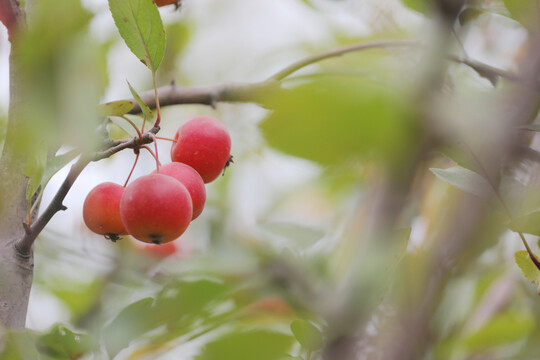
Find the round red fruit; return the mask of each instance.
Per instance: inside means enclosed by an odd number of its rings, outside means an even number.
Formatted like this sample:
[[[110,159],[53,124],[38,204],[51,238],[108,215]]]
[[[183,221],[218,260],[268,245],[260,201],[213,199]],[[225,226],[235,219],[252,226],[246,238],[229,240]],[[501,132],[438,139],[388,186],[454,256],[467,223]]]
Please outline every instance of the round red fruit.
[[[163,259],[168,257],[176,253],[179,247],[176,244],[176,240],[168,243],[159,245],[153,244],[149,244],[143,245],[142,251],[147,254],[153,257]]]
[[[98,234],[103,235],[113,240],[117,239],[119,235],[126,235],[127,231],[122,221],[120,213],[120,204],[121,198],[125,190],[123,186],[109,182],[106,182],[98,185],[90,191],[85,200],[83,207],[83,218],[86,225],[90,230]]]
[[[160,244],[169,242],[176,239],[185,232],[192,218],[192,201],[188,191],[183,184],[169,176],[158,174],[151,174],[138,178],[126,187],[120,203],[120,213],[124,224],[128,232],[135,238],[143,242]]]
[[[200,175],[206,184],[216,179],[223,171],[230,158],[231,140],[228,131],[222,123],[216,119],[209,117],[197,117],[190,120],[180,127],[175,136],[175,142],[171,149],[171,159],[175,162],[179,162],[184,163],[194,168]]]
[[[204,182],[199,173],[190,166],[183,163],[175,162],[161,166],[159,169],[159,173],[165,175],[173,177],[182,183],[188,191],[192,200],[193,210],[192,221],[202,213],[206,199],[206,191]],[[156,174],[156,171],[152,172]]]

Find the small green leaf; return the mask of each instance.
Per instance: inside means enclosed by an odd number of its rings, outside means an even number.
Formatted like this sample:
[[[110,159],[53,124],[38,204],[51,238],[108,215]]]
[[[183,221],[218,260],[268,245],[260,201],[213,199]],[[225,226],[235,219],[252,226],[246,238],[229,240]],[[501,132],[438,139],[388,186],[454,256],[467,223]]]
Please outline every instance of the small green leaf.
[[[129,82],[128,83],[128,84],[130,91],[137,102],[141,108],[143,115],[146,120],[148,120],[152,119],[153,115],[151,110],[141,98],[134,88],[133,88]]]
[[[133,109],[134,105],[132,101],[124,100],[116,101],[106,103],[100,105],[100,112],[102,116],[121,116],[127,113],[132,109]]]
[[[275,360],[285,355],[289,352],[293,342],[293,338],[285,334],[269,330],[258,329],[249,331],[234,331],[206,344],[195,358],[197,360],[222,360],[226,359],[235,360]]]
[[[55,174],[78,156],[79,152],[75,150],[63,154],[55,156],[47,161],[47,163],[42,179],[41,184],[43,190],[49,181]]]
[[[26,164],[24,174],[29,180],[29,184],[27,188],[26,197],[27,201],[30,203],[34,194],[38,189],[42,181],[43,175],[44,174],[47,162],[47,143],[43,141],[37,144],[31,151]]]
[[[154,72],[158,69],[160,63],[163,58],[166,44],[166,37],[165,32],[160,14],[155,4],[150,0],[109,0],[109,7],[120,34],[129,48],[139,59],[142,62]]]
[[[74,333],[63,325],[58,324],[52,328],[50,332],[43,335],[37,340],[37,345],[40,352],[59,360],[64,359],[68,360],[73,359],[78,359],[96,347],[96,342],[94,338],[87,334]]]
[[[489,182],[482,176],[470,170],[457,166],[446,169],[430,168],[430,169],[438,178],[466,192],[486,199],[492,192]]]
[[[536,267],[529,256],[529,254],[524,250],[515,252],[515,261],[522,271],[527,280],[538,285],[540,276],[540,271]]]
[[[309,322],[301,319],[297,319],[291,322],[290,328],[293,334],[300,344],[306,349],[310,351],[314,351],[322,348],[323,344],[323,338],[321,333],[319,329]]]

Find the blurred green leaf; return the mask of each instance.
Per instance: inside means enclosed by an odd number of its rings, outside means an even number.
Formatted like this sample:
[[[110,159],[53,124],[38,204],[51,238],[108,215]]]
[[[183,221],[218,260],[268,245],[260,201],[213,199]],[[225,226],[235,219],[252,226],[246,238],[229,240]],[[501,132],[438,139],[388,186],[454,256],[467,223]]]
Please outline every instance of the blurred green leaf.
[[[438,178],[468,193],[484,198],[488,197],[492,192],[489,182],[482,176],[470,170],[457,166],[446,169],[430,168],[430,171],[434,173]]]
[[[512,18],[517,21],[525,27],[530,29],[536,27],[538,23],[538,6],[536,1],[530,0],[503,0],[504,3]]]
[[[402,3],[407,7],[418,12],[425,13],[429,10],[429,6],[431,6],[432,0],[402,0]]]
[[[294,336],[302,346],[306,349],[310,351],[315,351],[323,347],[323,338],[321,333],[319,329],[309,322],[305,320],[300,319],[296,319],[290,324],[290,328]]]
[[[20,67],[18,82],[20,92],[24,94],[24,106],[19,107],[14,115],[21,120],[23,127],[16,140],[22,149],[27,149],[39,139],[47,142],[50,152],[54,152],[63,144],[69,144],[88,149],[93,145],[93,132],[97,123],[97,112],[96,107],[103,92],[107,77],[105,71],[105,50],[88,35],[88,25],[92,15],[82,7],[79,1],[43,0],[36,3],[32,8],[32,20],[27,28],[21,33],[13,50],[17,54]],[[59,14],[69,14],[69,16],[59,16]]]
[[[115,355],[123,349],[128,346],[130,342],[145,333],[155,328],[159,319],[153,317],[152,305],[155,300],[151,298],[144,298],[125,307],[103,331],[103,338],[107,352],[112,359]]]
[[[25,167],[24,174],[29,180],[29,184],[27,188],[26,194],[26,198],[29,204],[30,204],[33,196],[38,189],[42,181],[43,175],[44,174],[47,162],[47,143],[43,141],[37,144],[31,151],[29,156]]]
[[[535,211],[511,220],[508,226],[509,229],[516,232],[521,232],[529,234],[536,235],[540,236],[540,210]]]
[[[261,221],[260,224],[263,230],[274,236],[281,238],[286,242],[283,246],[295,249],[305,249],[319,240],[325,235],[325,231],[321,228],[311,225],[287,221],[267,220],[269,221]]]
[[[59,278],[54,281],[49,282],[49,290],[68,306],[69,309],[73,318],[77,318],[82,315],[93,306],[101,294],[103,284],[101,278],[87,283],[78,283]]]
[[[233,360],[277,360],[288,353],[293,343],[292,336],[270,330],[256,329],[258,330],[236,331],[224,335],[204,345],[201,351],[195,358],[197,360],[223,360],[228,359]]]
[[[134,106],[133,102],[128,100],[120,100],[106,103],[100,105],[100,112],[102,116],[121,116],[129,112]]]
[[[39,337],[37,341],[37,346],[40,352],[59,360],[64,360],[78,359],[95,348],[97,344],[94,338],[87,334],[75,333],[61,324],[57,324],[47,333]]]
[[[36,336],[34,333],[28,330],[19,331],[15,330],[8,330],[2,337],[3,345],[0,351],[0,359],[4,360],[34,360],[40,358],[35,342]]]
[[[188,280],[176,281],[164,287],[158,295],[156,299],[156,311],[163,314],[163,317],[173,321],[182,317],[187,317],[198,316],[201,311],[207,306],[218,300],[230,291],[230,284],[217,279],[199,279],[191,281]]]
[[[482,15],[483,11],[481,8],[473,7],[466,7],[460,12],[458,16],[458,20],[460,25],[463,26],[472,21],[476,19],[480,16]]]
[[[143,115],[146,120],[148,120],[152,119],[153,115],[151,110],[141,98],[134,88],[133,88],[129,82],[127,82],[131,93],[138,104],[141,108]]]
[[[515,261],[516,263],[522,271],[527,280],[535,284],[539,284],[540,275],[540,271],[536,267],[529,256],[529,254],[524,250],[515,252]]]
[[[120,34],[129,48],[138,59],[154,72],[157,70],[163,58],[166,42],[166,36],[161,17],[156,5],[150,0],[109,0],[109,7]]]
[[[166,28],[167,38],[165,52],[158,73],[158,83],[169,83],[174,80],[177,74],[178,74],[177,67],[179,57],[183,52],[190,40],[193,32],[189,22],[183,21],[181,22],[175,22],[167,25]]]
[[[361,158],[371,157],[396,163],[401,163],[416,150],[414,139],[418,134],[411,120],[406,103],[407,94],[401,94],[389,86],[361,77],[325,76],[302,82],[297,86],[270,94],[262,102],[265,107],[273,110],[260,126],[269,145],[288,154],[312,160],[325,165],[339,164],[344,162]]]
[[[498,347],[521,340],[528,336],[531,331],[535,328],[535,321],[532,315],[525,312],[514,311],[498,314],[489,321],[489,322],[476,332],[467,338],[466,342],[467,346],[470,350],[480,350],[484,351],[492,347]]]

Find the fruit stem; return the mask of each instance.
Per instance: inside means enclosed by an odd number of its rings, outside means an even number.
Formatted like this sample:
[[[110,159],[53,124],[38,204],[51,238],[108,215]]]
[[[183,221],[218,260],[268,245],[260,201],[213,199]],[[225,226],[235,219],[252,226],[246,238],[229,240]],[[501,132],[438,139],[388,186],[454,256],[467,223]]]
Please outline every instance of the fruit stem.
[[[124,188],[126,187],[135,168],[139,158],[140,153],[137,149],[136,152],[136,157],[134,163],[130,172],[123,186]]]
[[[155,127],[160,125],[161,118],[160,105],[159,101],[157,85],[155,71],[152,66],[152,77],[153,81],[154,93],[156,104],[156,120],[154,124],[154,128]]]
[[[155,136],[156,139],[165,140],[170,141],[175,143],[178,141],[170,138]]]
[[[129,123],[136,131],[139,138],[142,139],[142,133],[134,123],[124,115],[120,116],[120,117]],[[143,126],[144,128],[144,125]]]
[[[156,161],[156,172],[159,173],[159,169],[161,164],[160,165],[158,153],[157,140],[155,135],[153,134],[150,135],[150,136],[153,140],[154,145],[155,149],[155,153],[154,157]],[[150,151],[149,147],[148,150]]]
[[[159,168],[161,165],[157,156],[152,149],[147,146],[141,146],[141,148],[143,148],[147,150],[152,156],[156,161],[157,167],[158,172],[159,172]]]

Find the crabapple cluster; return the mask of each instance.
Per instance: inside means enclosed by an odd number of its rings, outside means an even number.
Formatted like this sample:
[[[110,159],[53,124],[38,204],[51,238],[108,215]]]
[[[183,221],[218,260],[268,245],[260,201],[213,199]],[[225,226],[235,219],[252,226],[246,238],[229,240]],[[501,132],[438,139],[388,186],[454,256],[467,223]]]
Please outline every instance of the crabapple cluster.
[[[231,141],[227,130],[222,123],[212,117],[197,117],[188,121],[177,130],[171,150],[171,163],[161,166],[150,174],[138,178],[125,187],[120,185],[108,182],[100,184],[90,191],[85,200],[83,207],[83,216],[85,223],[90,230],[112,240],[117,240],[119,236],[128,234],[143,242],[158,244],[171,242],[183,234],[191,222],[202,213],[206,199],[205,184],[214,180],[224,171],[230,160]]]

